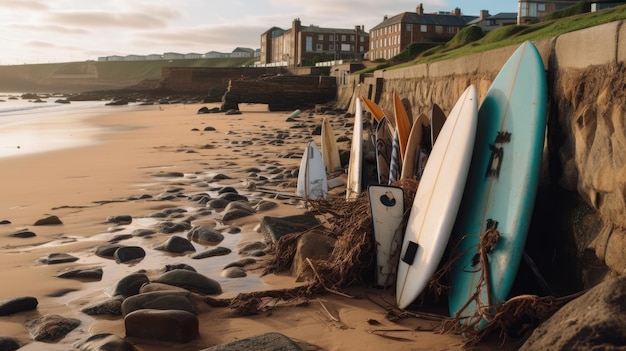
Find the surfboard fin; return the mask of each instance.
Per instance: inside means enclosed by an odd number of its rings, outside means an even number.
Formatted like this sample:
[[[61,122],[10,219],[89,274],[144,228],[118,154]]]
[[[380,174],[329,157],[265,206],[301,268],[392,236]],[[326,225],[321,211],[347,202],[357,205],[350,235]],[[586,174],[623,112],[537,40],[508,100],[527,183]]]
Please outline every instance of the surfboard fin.
[[[414,261],[419,245],[413,241],[409,241],[408,244],[407,248],[404,254],[401,258],[403,262],[407,263],[408,265],[412,265]]]

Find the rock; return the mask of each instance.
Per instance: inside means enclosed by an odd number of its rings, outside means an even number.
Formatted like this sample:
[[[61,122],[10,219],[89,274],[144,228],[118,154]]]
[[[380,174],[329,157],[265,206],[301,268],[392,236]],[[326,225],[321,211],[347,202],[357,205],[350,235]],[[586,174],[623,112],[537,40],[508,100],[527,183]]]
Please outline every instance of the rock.
[[[245,245],[241,248],[238,250],[238,254],[244,256],[252,252],[265,249],[268,246],[264,243],[259,241],[255,242],[253,242]]]
[[[127,337],[134,337],[146,339],[182,343],[186,343],[199,337],[199,323],[197,317],[193,314],[185,311],[175,310],[157,310],[143,309],[132,312],[125,316],[124,321]]]
[[[531,335],[520,349],[520,351],[541,350],[618,350],[623,348],[626,337],[626,276],[622,275],[608,280],[594,287],[583,295],[568,303],[559,310],[551,317],[540,325]]]
[[[241,339],[228,343],[211,347],[200,351],[246,351],[250,350],[261,351],[302,351],[303,349],[295,342],[283,334],[275,332],[271,332]]]
[[[0,316],[6,316],[25,311],[28,311],[36,309],[38,304],[38,300],[34,297],[25,296],[27,297],[21,297],[4,300],[0,300]]]
[[[43,264],[48,264],[48,265],[65,263],[78,261],[76,260],[80,259],[76,257],[65,253],[52,253],[47,256],[39,258],[39,262]]]
[[[0,337],[0,351],[12,351],[16,350],[20,348],[20,346],[17,340],[13,338],[9,337]]]
[[[247,273],[242,268],[238,267],[231,267],[224,269],[221,273],[221,277],[228,278],[237,278],[246,277]]]
[[[223,268],[226,269],[227,269],[231,267],[242,267],[256,263],[256,260],[252,258],[243,258],[233,262],[232,262],[228,264]]]
[[[132,216],[128,215],[118,215],[114,216],[111,216],[107,217],[106,221],[110,223],[113,223],[123,225],[132,223]]]
[[[225,200],[229,202],[240,201],[248,202],[248,198],[245,196],[235,193],[230,192],[226,192],[226,193],[221,194],[217,197],[220,199]]]
[[[126,247],[125,245],[117,244],[105,244],[107,245],[102,245],[97,247],[95,253],[97,256],[105,258],[114,259],[114,255],[117,250],[122,247]]]
[[[145,237],[156,233],[156,231],[151,229],[140,228],[138,229],[133,230],[132,235],[136,237]]]
[[[101,267],[89,267],[87,268],[70,268],[59,273],[56,276],[60,278],[75,279],[86,281],[98,281],[102,279],[103,271]]]
[[[245,210],[239,209],[231,209],[229,210],[225,210],[222,214],[222,221],[226,222],[241,218],[242,218],[253,215],[254,213]]]
[[[196,226],[190,230],[187,234],[188,239],[203,245],[214,245],[218,244],[224,240],[224,236],[218,231],[213,229],[206,226],[200,225],[201,226]]]
[[[160,250],[172,253],[180,253],[191,252],[189,251],[195,252],[196,250],[192,243],[188,240],[184,238],[177,236],[172,236],[164,243],[154,248],[157,250]]]
[[[31,231],[24,229],[26,230],[21,230],[12,234],[10,234],[10,237],[21,238],[27,238],[34,237],[37,235],[33,232]]]
[[[279,205],[277,203],[272,201],[262,200],[254,206],[255,210],[260,212],[263,211],[267,211],[275,208]]]
[[[53,215],[48,217],[37,220],[33,225],[37,226],[48,225],[59,225],[63,224],[61,220],[56,216]]]
[[[122,296],[127,297],[138,294],[140,289],[143,284],[149,283],[149,280],[146,274],[142,273],[133,273],[121,279],[112,287],[110,295],[113,296],[121,295]]]
[[[2,225],[11,224],[12,222],[8,220],[0,220],[0,225]]]
[[[178,232],[180,232],[191,229],[191,224],[187,222],[179,222],[175,223],[167,221],[159,223],[158,227],[161,232],[168,234]]]
[[[103,300],[97,301],[87,305],[80,310],[87,315],[101,315],[118,316],[122,315],[121,305],[125,297],[121,295],[117,295]]]
[[[214,209],[224,209],[229,203],[229,201],[222,199],[210,199],[206,204],[207,207]]]
[[[125,247],[120,247],[114,252],[113,257],[117,263],[124,263],[137,260],[141,260],[145,257],[146,253],[144,249],[138,246],[123,246]]]
[[[222,292],[221,286],[218,282],[199,273],[186,270],[177,269],[177,270],[170,271],[163,274],[154,281],[156,282],[171,285],[183,288],[193,292],[208,294],[218,294]]]
[[[195,259],[200,259],[217,256],[222,256],[230,254],[232,251],[231,249],[224,247],[218,247],[211,249],[191,255],[190,258]]]
[[[193,267],[187,264],[181,263],[179,264],[169,264],[165,266],[162,270],[163,273],[168,272],[173,270],[182,269],[187,270],[193,272],[197,272],[197,270]]]
[[[293,259],[292,268],[292,275],[297,277],[299,281],[301,281],[306,271],[310,273],[310,268],[306,260],[307,258],[312,259],[328,259],[333,250],[336,239],[335,239],[323,234],[315,232],[307,232],[299,237],[295,254]]]
[[[260,230],[265,236],[268,243],[275,245],[280,238],[281,237],[287,234],[304,231],[320,224],[316,217],[311,212],[304,213],[306,214],[281,217],[264,216],[260,224]]]
[[[70,332],[80,325],[80,320],[73,318],[65,318],[59,315],[48,315],[50,316],[45,316],[32,320],[26,322],[26,326],[33,339],[37,341],[50,342],[55,342],[65,337]]]
[[[226,193],[233,193],[238,194],[238,192],[234,187],[230,186],[225,186],[218,190],[218,194],[221,194],[219,195]]]
[[[199,109],[198,108],[197,114],[203,114],[210,113],[210,111],[208,107],[204,106]]]
[[[126,298],[122,304],[122,314],[126,315],[134,311],[141,309],[170,310],[180,310],[189,312],[197,315],[197,308],[194,303],[189,292],[173,291],[155,291],[151,292],[142,293]]]
[[[140,294],[151,292],[162,291],[189,292],[189,291],[183,288],[178,287],[166,284],[158,283],[150,283],[143,285],[140,290]]]
[[[104,333],[90,336],[85,340],[75,343],[74,347],[81,351],[136,351],[135,347],[127,341],[113,334]]]

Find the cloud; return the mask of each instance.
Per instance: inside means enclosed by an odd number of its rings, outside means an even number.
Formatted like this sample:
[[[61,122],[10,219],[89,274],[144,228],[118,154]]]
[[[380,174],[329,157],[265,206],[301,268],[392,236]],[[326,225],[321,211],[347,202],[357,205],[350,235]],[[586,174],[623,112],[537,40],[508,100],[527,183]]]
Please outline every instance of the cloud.
[[[56,25],[32,25],[20,24],[16,24],[11,26],[13,28],[25,30],[30,31],[38,31],[48,33],[73,34],[87,34],[90,32],[81,28],[70,28],[62,26]]]
[[[84,28],[91,28],[93,29],[105,27],[111,27],[137,29],[162,28],[166,27],[167,22],[162,18],[144,13],[121,13],[93,11],[82,11],[78,12],[60,12],[47,14],[46,22],[58,23],[69,26],[76,26]]]
[[[257,49],[260,45],[260,35],[270,27],[262,26],[244,26],[236,24],[226,24],[228,25],[205,26],[201,26],[193,28],[184,28],[173,31],[161,32],[143,32],[133,39],[134,42],[153,43],[157,43],[166,50],[173,47],[182,48],[186,48],[204,51],[220,50],[216,48],[234,48],[238,46],[246,46]]]
[[[7,8],[13,10],[20,9],[40,11],[46,11],[50,8],[46,3],[37,1],[13,0],[0,0],[0,8]]]

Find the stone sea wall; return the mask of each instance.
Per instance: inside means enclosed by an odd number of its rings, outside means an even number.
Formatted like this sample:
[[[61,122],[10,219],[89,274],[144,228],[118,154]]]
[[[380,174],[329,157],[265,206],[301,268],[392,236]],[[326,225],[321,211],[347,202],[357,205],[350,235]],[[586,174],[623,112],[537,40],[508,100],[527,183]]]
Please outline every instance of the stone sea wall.
[[[623,20],[550,38],[535,43],[543,58],[549,85],[549,101],[548,122],[541,184],[533,222],[544,221],[532,225],[528,240],[538,245],[539,261],[545,265],[577,271],[582,287],[591,286],[607,276],[626,272],[626,30]],[[447,114],[469,84],[475,84],[482,99],[502,66],[516,49],[517,45],[465,57],[400,69],[378,71],[372,76],[352,75],[338,90],[338,107],[349,108],[354,93],[372,98],[384,109],[392,111],[393,92],[397,92],[411,107],[410,115],[429,114],[432,104],[437,103]],[[564,256],[570,256],[568,264],[554,264]],[[560,272],[552,272],[556,279]]]

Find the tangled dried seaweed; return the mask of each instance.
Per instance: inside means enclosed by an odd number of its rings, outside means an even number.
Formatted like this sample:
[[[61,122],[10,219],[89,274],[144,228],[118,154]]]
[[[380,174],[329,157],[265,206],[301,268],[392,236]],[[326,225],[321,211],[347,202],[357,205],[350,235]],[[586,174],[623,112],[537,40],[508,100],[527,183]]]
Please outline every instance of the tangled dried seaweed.
[[[536,295],[521,295],[511,298],[500,305],[491,307],[493,314],[488,317],[488,321],[486,325],[480,329],[476,329],[476,324],[463,324],[464,318],[451,318],[441,322],[440,333],[452,333],[463,334],[466,338],[465,343],[469,345],[478,344],[486,336],[494,332],[498,331],[502,340],[506,340],[508,335],[512,335],[519,336],[534,328],[539,322],[545,320],[549,317],[565,304],[583,294],[585,291],[562,297],[545,296],[541,297]]]
[[[324,234],[337,239],[333,252],[327,260],[307,260],[312,272],[312,279],[302,286],[296,288],[240,294],[236,298],[229,300],[229,305],[241,313],[256,313],[263,305],[264,298],[291,300],[298,298],[310,298],[316,294],[328,291],[345,296],[340,292],[341,288],[362,282],[363,273],[368,270],[376,259],[376,251],[370,206],[367,193],[363,192],[355,201],[347,201],[343,198],[333,198],[311,201],[307,205],[316,213],[324,216],[329,226],[321,228]],[[440,321],[439,333],[455,333],[464,335],[467,344],[478,344],[486,335],[499,331],[502,338],[512,334],[518,335],[534,327],[536,323],[550,316],[563,305],[581,294],[558,298],[550,296],[523,295],[514,297],[499,305],[493,305],[491,301],[483,302],[481,288],[487,288],[487,296],[491,295],[489,286],[488,255],[499,240],[499,233],[495,227],[488,226],[478,245],[478,253],[474,259],[481,272],[476,292],[468,301],[465,308],[473,303],[477,306],[473,316],[461,316],[460,312],[453,318],[436,317],[419,313],[415,314],[405,311],[388,312],[394,318],[414,317]],[[278,241],[274,258],[267,266],[264,274],[285,272],[289,269],[295,256],[298,238],[311,230],[320,230],[320,228],[312,228],[302,232],[285,235]],[[449,289],[444,283],[445,278],[457,256],[452,256],[433,277],[429,284],[429,292],[437,296],[444,294]],[[419,182],[413,180],[404,180],[393,183],[404,190],[405,220],[407,220]],[[486,326],[478,327],[482,321],[487,321]]]

